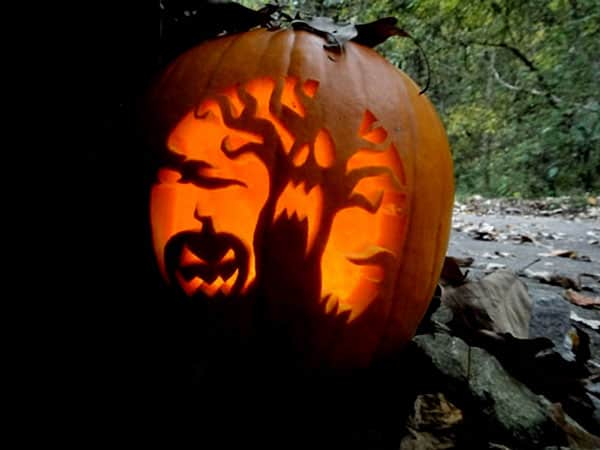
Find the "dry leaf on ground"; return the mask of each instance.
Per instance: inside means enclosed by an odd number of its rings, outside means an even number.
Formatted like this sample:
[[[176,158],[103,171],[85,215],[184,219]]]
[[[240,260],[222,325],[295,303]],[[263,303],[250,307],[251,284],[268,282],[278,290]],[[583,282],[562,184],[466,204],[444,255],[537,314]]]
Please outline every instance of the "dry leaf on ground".
[[[532,306],[533,302],[528,293],[526,285],[511,271],[500,269],[486,276],[479,281],[466,283],[459,287],[445,290],[442,300],[454,313],[454,320],[458,326],[466,331],[473,331],[485,329],[499,333],[509,333],[516,337],[527,338]]]
[[[569,277],[546,271],[534,271],[527,269],[522,272],[522,275],[528,278],[535,279],[543,283],[562,287],[568,289],[580,290],[580,285],[576,281]]]
[[[571,289],[569,289],[564,292],[565,299],[566,298],[573,304],[584,307],[589,307],[600,306],[600,297],[597,296],[593,297],[577,292]]]
[[[444,286],[459,286],[465,283],[468,271],[463,274],[460,268],[462,262],[463,264],[469,259],[470,259],[469,266],[473,261],[473,257],[461,260],[462,259],[450,256],[447,256],[444,261],[440,278],[440,283]]]

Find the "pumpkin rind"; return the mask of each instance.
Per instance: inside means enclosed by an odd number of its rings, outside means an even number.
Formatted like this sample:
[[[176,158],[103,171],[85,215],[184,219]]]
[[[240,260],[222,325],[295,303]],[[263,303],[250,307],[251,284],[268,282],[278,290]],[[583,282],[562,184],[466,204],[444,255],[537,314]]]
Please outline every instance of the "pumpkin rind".
[[[178,226],[178,208],[195,194],[182,194],[184,188],[195,188],[188,182],[182,187],[180,165],[174,178],[159,179],[152,189],[151,204],[154,245],[163,276],[171,283],[181,281],[186,251],[207,244],[222,267],[230,250],[235,256],[239,268],[247,264],[244,280],[223,289],[191,278],[197,288],[183,289],[188,295],[211,301],[219,288],[217,300],[233,295],[247,322],[256,323],[256,309],[247,305],[260,302],[263,321],[282,331],[307,366],[361,367],[398,350],[412,337],[435,289],[448,242],[454,190],[451,158],[445,131],[434,109],[412,80],[371,49],[349,42],[341,54],[325,51],[323,38],[306,32],[257,30],[208,41],[182,55],[170,65],[151,91],[148,106],[150,114],[149,134],[159,153],[167,146],[181,159],[202,161],[199,188],[205,200],[194,206],[197,222]],[[247,215],[249,225],[256,225],[252,239],[236,225],[236,211],[243,215],[238,204],[230,213],[224,205],[232,202],[257,205]],[[166,244],[178,233],[181,241],[170,261],[180,279],[166,270]],[[256,177],[246,177],[237,169],[243,156],[262,162],[255,167]],[[216,137],[203,139],[203,133],[214,127]],[[199,248],[190,258],[208,254]],[[168,200],[155,200],[166,190]],[[211,204],[216,213],[202,213]],[[245,194],[226,193],[231,188]],[[208,243],[212,235],[218,243]]]

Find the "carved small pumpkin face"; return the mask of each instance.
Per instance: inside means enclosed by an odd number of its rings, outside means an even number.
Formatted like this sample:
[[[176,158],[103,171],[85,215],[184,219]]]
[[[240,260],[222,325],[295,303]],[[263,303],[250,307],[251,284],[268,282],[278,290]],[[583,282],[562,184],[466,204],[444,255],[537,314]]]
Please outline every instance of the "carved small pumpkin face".
[[[304,32],[259,30],[208,42],[181,56],[166,72],[154,91],[152,110],[156,112],[155,132],[161,161],[151,193],[151,221],[156,258],[163,277],[182,294],[202,300],[232,299],[236,302],[261,301],[267,322],[280,324],[314,364],[365,365],[378,352],[386,353],[397,348],[411,338],[435,288],[448,239],[453,194],[452,167],[445,133],[432,107],[408,78],[373,51],[350,43],[342,54],[333,56],[323,49],[323,39]]]
[[[178,286],[188,296],[203,294],[209,297],[218,295],[231,296],[244,294],[256,276],[256,261],[252,250],[254,234],[259,215],[267,199],[269,191],[269,174],[262,161],[253,153],[246,153],[234,159],[229,159],[221,149],[222,142],[232,146],[240,146],[252,142],[261,143],[260,139],[248,133],[231,129],[224,125],[221,111],[217,103],[209,100],[185,115],[168,137],[165,150],[165,163],[158,171],[158,178],[151,194],[151,216],[155,250],[159,266],[164,277]]]

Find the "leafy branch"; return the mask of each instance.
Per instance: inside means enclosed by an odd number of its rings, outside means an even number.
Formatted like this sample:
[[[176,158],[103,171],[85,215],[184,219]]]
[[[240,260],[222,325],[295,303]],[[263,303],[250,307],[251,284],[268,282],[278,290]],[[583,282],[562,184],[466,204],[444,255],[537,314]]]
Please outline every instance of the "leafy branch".
[[[561,103],[594,112],[600,112],[600,109],[594,107],[589,105],[580,103],[567,101],[560,97],[556,96],[556,95],[546,91],[546,92],[535,89],[528,89],[513,85],[508,82],[501,77],[498,71],[495,66],[491,63],[490,68],[495,80],[504,87],[514,91],[525,92],[529,93],[533,95],[542,96],[550,96],[555,105]]]
[[[463,41],[459,41],[459,44],[464,47],[474,46],[473,45],[489,47],[502,48],[507,50],[511,53],[533,73],[534,73],[540,85],[543,89],[538,95],[543,95],[551,106],[558,109],[558,104],[552,94],[549,86],[541,72],[536,66],[522,51],[515,47],[504,42],[497,43],[482,41],[473,41],[467,42]]]

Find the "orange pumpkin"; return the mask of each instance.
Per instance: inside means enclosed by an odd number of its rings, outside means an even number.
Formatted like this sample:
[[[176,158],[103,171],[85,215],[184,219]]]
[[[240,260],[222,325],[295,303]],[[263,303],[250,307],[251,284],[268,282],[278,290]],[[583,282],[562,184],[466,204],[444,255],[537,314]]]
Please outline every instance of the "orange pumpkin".
[[[398,350],[411,339],[435,290],[448,242],[454,191],[452,161],[444,128],[430,102],[409,77],[372,50],[349,41],[341,54],[326,51],[322,37],[303,31],[262,29],[210,40],[182,54],[166,69],[152,89],[148,106],[152,119],[149,129],[160,161],[150,195],[151,228],[157,264],[166,282],[176,291],[196,301],[229,307],[232,321],[241,333],[268,326],[281,332],[303,365],[358,368]]]

